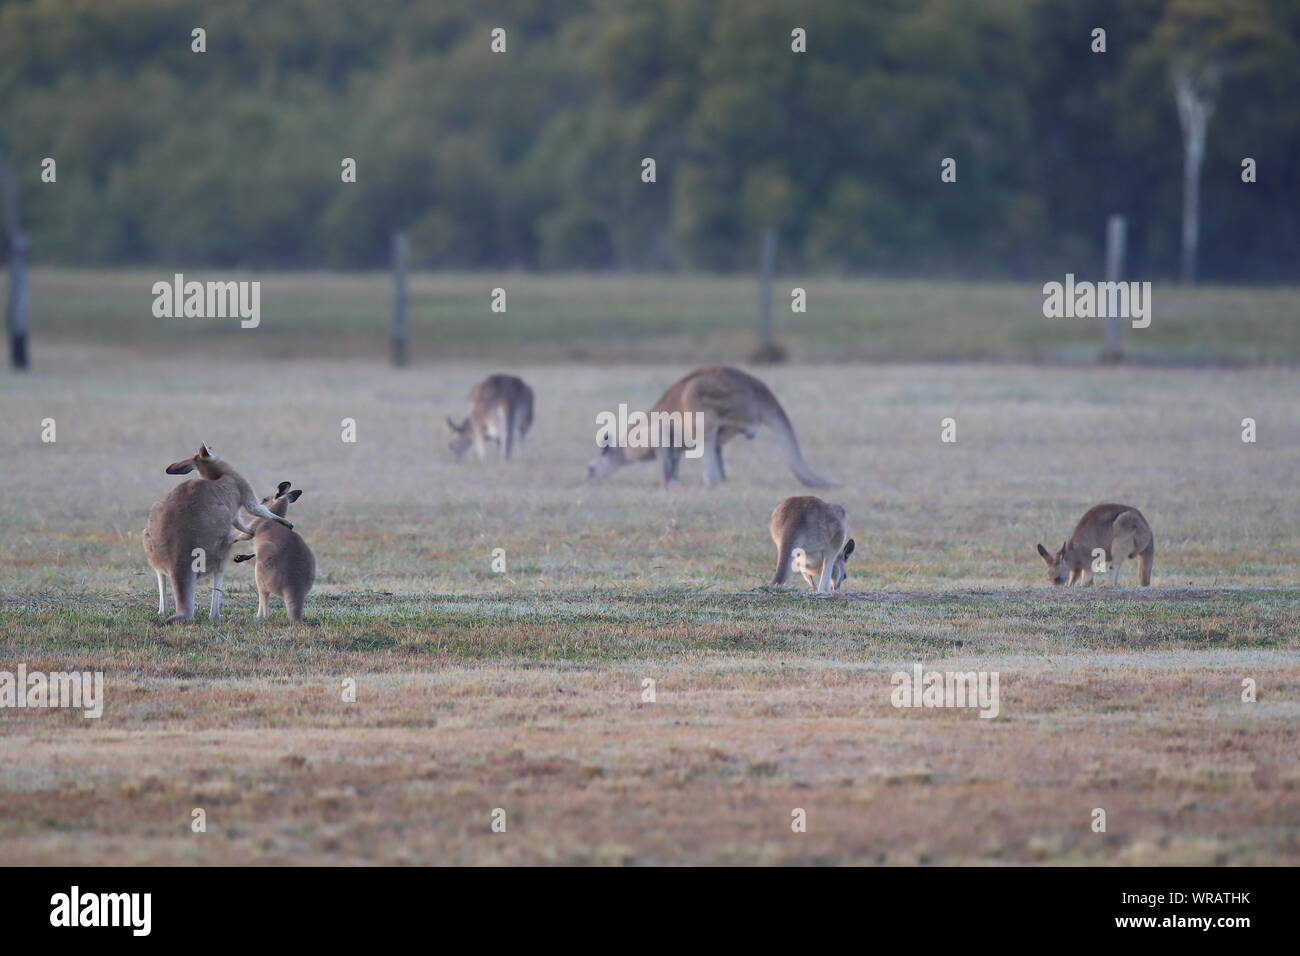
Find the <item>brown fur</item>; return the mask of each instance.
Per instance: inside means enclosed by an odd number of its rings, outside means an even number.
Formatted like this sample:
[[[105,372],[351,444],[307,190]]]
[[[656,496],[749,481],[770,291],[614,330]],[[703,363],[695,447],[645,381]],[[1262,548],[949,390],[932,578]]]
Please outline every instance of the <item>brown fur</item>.
[[[288,617],[295,623],[301,622],[305,598],[313,586],[315,573],[315,556],[301,535],[272,520],[256,519],[251,526],[255,555],[237,555],[234,561],[239,562],[255,557],[255,580],[259,596],[258,618],[269,618],[268,597],[278,595],[284,603]],[[286,516],[289,503],[296,501],[302,494],[301,490],[289,491],[291,482],[280,482],[276,493],[261,500],[272,513],[281,517]]]
[[[776,586],[785,584],[793,563],[802,574],[809,585],[819,592],[839,589],[847,577],[845,563],[856,547],[848,533],[844,507],[810,496],[797,496],[785,499],[773,510],[770,526],[771,537],[777,548],[777,565],[771,585]]]
[[[813,472],[804,460],[793,428],[784,410],[771,391],[757,378],[735,368],[719,366],[697,369],[672,385],[650,411],[687,414],[703,413],[703,432],[705,483],[713,485],[726,479],[721,447],[740,434],[752,439],[760,425],[767,425],[776,434],[788,465],[802,484],[816,488],[834,488],[836,483]],[[665,487],[673,480],[685,451],[684,447],[632,449],[606,446],[588,468],[588,479],[603,479],[627,463],[656,459],[660,462],[662,479]]]
[[[241,508],[250,513],[274,516],[258,502],[248,482],[204,444],[192,458],[175,462],[166,468],[166,473],[176,475],[198,470],[200,478],[179,484],[160,502],[151,507],[147,524],[142,534],[145,553],[158,578],[160,615],[165,613],[164,577],[170,580],[176,612],[166,623],[193,621],[196,579],[205,574],[213,575],[213,599],[210,617],[219,618],[220,596],[226,558],[234,538],[230,527],[247,532],[238,515]],[[200,574],[193,570],[195,548],[204,551],[204,571]]]
[[[1151,529],[1144,516],[1135,508],[1126,505],[1106,503],[1095,506],[1086,512],[1070,537],[1055,554],[1049,553],[1040,542],[1036,549],[1048,566],[1048,579],[1052,584],[1073,586],[1082,580],[1082,586],[1091,586],[1093,579],[1092,565],[1094,549],[1103,549],[1109,568],[1110,586],[1117,586],[1120,565],[1125,558],[1137,558],[1139,566],[1139,580],[1142,586],[1150,586],[1154,551],[1154,541]]]
[[[534,394],[531,388],[518,377],[501,374],[494,374],[475,385],[470,392],[470,415],[459,424],[448,417],[447,422],[455,436],[449,444],[450,449],[460,457],[472,445],[481,461],[486,460],[489,442],[497,444],[502,458],[509,460],[516,443],[522,444],[533,421]]]

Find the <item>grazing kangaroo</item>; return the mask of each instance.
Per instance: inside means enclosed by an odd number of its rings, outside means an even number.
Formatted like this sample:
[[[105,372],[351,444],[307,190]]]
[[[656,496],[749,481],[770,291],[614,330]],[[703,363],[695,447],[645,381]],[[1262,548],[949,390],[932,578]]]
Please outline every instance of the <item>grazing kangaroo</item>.
[[[253,521],[251,534],[256,554],[235,555],[234,561],[239,563],[256,557],[255,580],[259,596],[258,618],[269,618],[268,596],[273,594],[281,597],[291,622],[301,622],[305,599],[314,582],[315,560],[312,551],[297,532],[286,528],[276,521],[259,518]],[[280,483],[275,494],[265,497],[262,502],[273,514],[282,518],[286,515],[289,503],[296,501],[302,494],[301,490],[290,490],[292,483],[285,481]]]
[[[855,541],[848,536],[844,507],[811,496],[798,496],[785,499],[773,510],[770,527],[771,536],[777,547],[777,564],[772,586],[785,584],[792,566],[803,575],[809,586],[822,593],[839,589],[846,578],[846,561],[855,549]]]
[[[771,391],[758,379],[735,368],[721,366],[697,369],[671,386],[652,409],[651,414],[660,413],[686,415],[702,413],[703,435],[695,440],[702,441],[706,484],[714,485],[726,479],[721,450],[724,443],[741,434],[752,439],[760,425],[768,425],[776,434],[788,465],[801,483],[812,488],[834,488],[836,483],[813,472],[804,460],[793,428],[785,412]],[[631,462],[658,459],[665,488],[674,478],[685,451],[681,436],[673,434],[672,442],[677,447],[625,448],[605,445],[588,467],[588,480],[601,480]]]
[[[1036,549],[1048,566],[1048,580],[1055,585],[1074,585],[1084,578],[1082,587],[1093,584],[1093,550],[1102,549],[1109,564],[1109,585],[1117,587],[1120,566],[1125,557],[1138,559],[1139,579],[1142,586],[1150,586],[1154,549],[1153,533],[1144,516],[1135,508],[1126,505],[1109,503],[1095,506],[1087,511],[1077,525],[1071,537],[1055,555],[1049,553],[1040,542]]]
[[[533,420],[534,392],[521,378],[502,374],[493,374],[475,385],[470,392],[470,415],[459,425],[448,416],[447,423],[455,436],[448,445],[459,458],[472,445],[481,461],[486,460],[488,442],[496,443],[501,454],[506,460],[511,457],[513,446],[517,441],[521,446]]]
[[[145,553],[157,576],[159,592],[159,615],[166,614],[164,576],[170,579],[176,612],[167,624],[193,621],[196,579],[211,573],[213,582],[210,618],[219,618],[225,559],[235,538],[230,530],[232,526],[244,533],[251,533],[239,518],[239,510],[290,524],[258,502],[249,484],[205,442],[194,457],[167,465],[166,474],[182,475],[198,469],[200,478],[184,482],[173,489],[164,500],[152,506],[143,536]],[[196,549],[202,553],[202,570],[195,571]]]

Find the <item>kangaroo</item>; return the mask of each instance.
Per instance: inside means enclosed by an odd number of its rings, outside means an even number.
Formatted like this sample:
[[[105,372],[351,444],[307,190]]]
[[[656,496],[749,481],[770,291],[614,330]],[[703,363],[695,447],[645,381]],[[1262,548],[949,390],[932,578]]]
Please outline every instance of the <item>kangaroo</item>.
[[[296,623],[301,622],[305,598],[314,583],[315,561],[313,553],[300,535],[272,520],[259,518],[252,522],[251,536],[254,542],[255,554],[236,555],[233,560],[238,563],[256,557],[255,580],[259,595],[259,607],[256,617],[269,618],[268,595],[277,595],[283,600],[289,619]],[[302,496],[302,490],[290,490],[291,482],[282,481],[274,494],[262,499],[262,503],[276,516],[283,518],[290,503]]]
[[[501,455],[508,460],[516,442],[522,446],[525,437],[532,424],[534,395],[532,389],[519,377],[501,374],[493,374],[475,385],[470,392],[470,415],[459,424],[449,417],[446,422],[455,435],[448,446],[459,458],[472,445],[481,461],[486,460],[488,442],[496,443]]]
[[[166,613],[164,577],[170,579],[176,612],[166,623],[187,623],[193,620],[196,580],[205,574],[212,573],[213,590],[210,613],[211,620],[219,618],[225,559],[235,538],[229,529],[233,527],[244,533],[251,533],[239,518],[239,509],[293,526],[258,502],[249,484],[205,442],[194,457],[170,464],[165,470],[167,474],[182,475],[198,469],[201,478],[184,482],[173,489],[164,500],[153,505],[142,537],[146,555],[157,576],[160,616]],[[202,552],[202,570],[195,571],[196,549]]]
[[[1088,510],[1080,520],[1071,537],[1055,555],[1049,553],[1040,542],[1036,549],[1048,566],[1048,580],[1055,585],[1073,586],[1083,579],[1082,586],[1091,586],[1093,582],[1093,550],[1102,549],[1109,564],[1109,586],[1117,586],[1120,566],[1124,558],[1137,558],[1140,584],[1150,586],[1154,549],[1153,533],[1144,516],[1135,508],[1120,504],[1100,504]]]
[[[839,589],[846,578],[846,561],[855,549],[855,542],[848,534],[844,508],[812,496],[788,497],[773,510],[769,532],[777,548],[777,565],[771,586],[785,585],[791,567],[802,573],[808,585],[820,593]]]
[[[785,412],[771,391],[758,379],[735,368],[720,366],[697,369],[671,386],[650,412],[676,414],[683,418],[697,412],[702,413],[703,432],[702,437],[706,484],[715,485],[726,479],[721,446],[741,434],[753,439],[760,425],[768,425],[777,436],[787,463],[800,482],[812,488],[837,488],[838,484],[813,472],[804,460],[793,428]],[[588,465],[588,481],[604,479],[620,468],[635,461],[659,460],[664,487],[674,480],[685,449],[681,436],[673,434],[673,447],[644,448],[601,447],[599,455]]]

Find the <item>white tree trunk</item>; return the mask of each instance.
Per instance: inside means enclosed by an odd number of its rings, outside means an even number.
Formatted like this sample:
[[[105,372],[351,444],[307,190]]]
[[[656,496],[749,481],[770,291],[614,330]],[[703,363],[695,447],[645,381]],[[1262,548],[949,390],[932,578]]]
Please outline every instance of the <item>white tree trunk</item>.
[[[1183,282],[1189,284],[1195,282],[1199,236],[1200,202],[1200,181],[1209,121],[1213,114],[1214,105],[1210,90],[1214,84],[1215,72],[1212,67],[1206,67],[1197,75],[1185,64],[1175,68],[1173,77],[1184,148],[1181,276]]]

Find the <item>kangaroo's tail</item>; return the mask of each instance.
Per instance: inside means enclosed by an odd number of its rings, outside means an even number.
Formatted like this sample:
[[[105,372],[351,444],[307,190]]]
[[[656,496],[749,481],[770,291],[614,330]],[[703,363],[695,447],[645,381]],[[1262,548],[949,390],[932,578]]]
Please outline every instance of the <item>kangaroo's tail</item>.
[[[779,402],[774,397],[764,412],[763,420],[776,434],[789,467],[803,485],[813,488],[825,489],[839,487],[839,483],[819,475],[812,470],[804,460],[794,429]]]
[[[282,595],[285,605],[287,615],[292,622],[299,623],[303,621],[303,611],[306,593],[291,589],[285,591]]]

